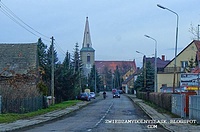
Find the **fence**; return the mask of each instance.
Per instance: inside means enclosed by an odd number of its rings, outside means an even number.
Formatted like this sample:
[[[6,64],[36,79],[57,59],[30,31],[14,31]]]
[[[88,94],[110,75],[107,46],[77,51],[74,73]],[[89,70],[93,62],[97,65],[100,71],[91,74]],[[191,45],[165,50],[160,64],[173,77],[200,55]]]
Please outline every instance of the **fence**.
[[[200,96],[198,95],[192,95],[194,96],[190,96],[189,99],[189,118],[192,119],[196,119],[199,123],[200,121]]]
[[[186,95],[184,94],[172,94],[172,113],[173,113],[180,116],[180,117],[185,118],[186,116],[186,112],[185,111],[186,105],[185,101],[186,99]]]
[[[6,98],[2,98],[1,103],[2,105],[0,106],[2,111],[0,112],[5,113],[23,113],[35,111],[39,109],[42,109],[43,108],[43,104],[44,100],[43,96],[38,96],[40,97],[23,98],[21,98],[13,100]]]
[[[1,113],[2,106],[2,96],[0,94],[0,115],[2,112]]]

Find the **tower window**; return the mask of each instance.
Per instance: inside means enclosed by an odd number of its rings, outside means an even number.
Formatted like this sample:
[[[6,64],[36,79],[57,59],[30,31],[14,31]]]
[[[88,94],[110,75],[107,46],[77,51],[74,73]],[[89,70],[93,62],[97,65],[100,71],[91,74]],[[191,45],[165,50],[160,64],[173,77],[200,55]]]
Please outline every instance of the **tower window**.
[[[89,43],[88,42],[87,47],[89,47]]]
[[[87,62],[90,63],[90,54],[88,52],[87,57]]]

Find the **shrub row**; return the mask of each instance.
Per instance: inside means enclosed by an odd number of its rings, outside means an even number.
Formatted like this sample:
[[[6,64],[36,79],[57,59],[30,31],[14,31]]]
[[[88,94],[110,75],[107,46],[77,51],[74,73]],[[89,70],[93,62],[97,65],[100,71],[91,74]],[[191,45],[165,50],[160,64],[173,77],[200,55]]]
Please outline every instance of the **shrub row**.
[[[148,92],[137,92],[137,97],[146,101],[148,101],[158,106],[159,107],[164,109],[170,112],[171,112],[171,95],[172,97],[171,93],[158,93],[150,92],[152,93]]]

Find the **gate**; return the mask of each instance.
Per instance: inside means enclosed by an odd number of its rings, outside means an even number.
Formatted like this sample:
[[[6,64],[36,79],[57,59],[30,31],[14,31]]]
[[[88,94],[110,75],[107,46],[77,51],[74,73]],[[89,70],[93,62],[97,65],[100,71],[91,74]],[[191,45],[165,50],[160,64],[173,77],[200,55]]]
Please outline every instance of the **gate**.
[[[186,116],[186,101],[185,103],[186,99],[186,95],[184,94],[172,94],[172,113],[177,115],[181,117],[181,118],[185,118]]]
[[[189,99],[189,119],[196,119],[199,123],[200,121],[200,95],[192,95],[194,96],[190,96]]]

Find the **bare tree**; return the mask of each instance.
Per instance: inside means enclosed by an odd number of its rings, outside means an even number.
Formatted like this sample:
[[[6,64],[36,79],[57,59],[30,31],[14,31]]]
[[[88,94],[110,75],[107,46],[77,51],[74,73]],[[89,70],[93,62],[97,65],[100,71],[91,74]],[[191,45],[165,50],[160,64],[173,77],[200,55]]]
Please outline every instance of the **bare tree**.
[[[190,25],[191,27],[190,26],[189,31],[193,36],[190,38],[193,40],[198,40],[199,36],[199,29],[198,31],[199,25],[195,26],[191,23]]]

